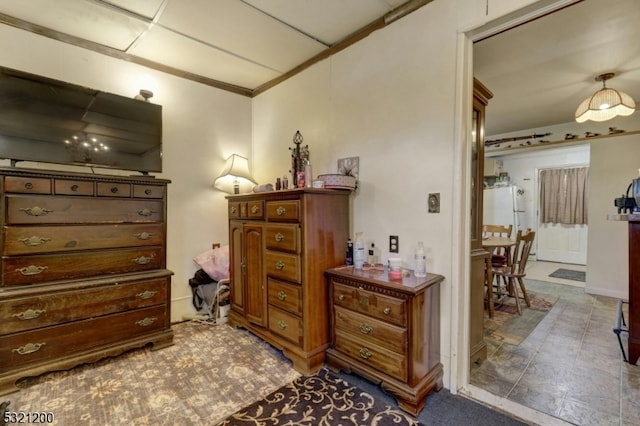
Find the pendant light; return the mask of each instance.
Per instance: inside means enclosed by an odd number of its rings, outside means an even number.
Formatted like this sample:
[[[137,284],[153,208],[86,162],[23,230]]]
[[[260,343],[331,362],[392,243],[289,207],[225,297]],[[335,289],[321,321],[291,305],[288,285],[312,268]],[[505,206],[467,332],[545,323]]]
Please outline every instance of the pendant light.
[[[603,88],[599,90],[580,104],[576,111],[575,116],[576,122],[581,123],[590,120],[599,122],[608,120],[618,115],[623,116],[631,115],[634,111],[636,106],[634,100],[626,93],[610,88],[606,87],[606,81],[615,76],[615,73],[605,73],[596,77],[595,80],[603,82]]]

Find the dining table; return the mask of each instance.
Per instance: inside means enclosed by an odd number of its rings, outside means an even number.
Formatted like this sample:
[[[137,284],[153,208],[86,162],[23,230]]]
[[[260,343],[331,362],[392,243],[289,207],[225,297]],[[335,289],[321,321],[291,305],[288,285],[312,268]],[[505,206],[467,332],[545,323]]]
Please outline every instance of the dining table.
[[[486,277],[487,293],[489,317],[492,318],[495,310],[494,306],[493,291],[493,287],[492,282],[493,280],[491,259],[496,249],[500,248],[509,249],[517,244],[515,240],[507,237],[491,236],[484,236],[482,240],[482,247],[489,251],[490,255],[488,258],[486,266]]]

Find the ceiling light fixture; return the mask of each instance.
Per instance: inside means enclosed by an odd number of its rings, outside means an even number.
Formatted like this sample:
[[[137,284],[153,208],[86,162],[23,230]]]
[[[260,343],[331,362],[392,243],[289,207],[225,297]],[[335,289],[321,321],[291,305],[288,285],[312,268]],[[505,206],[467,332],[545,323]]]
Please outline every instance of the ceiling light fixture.
[[[610,88],[606,87],[606,81],[614,77],[616,73],[605,73],[596,77],[595,80],[603,82],[603,88],[599,90],[580,104],[576,111],[575,116],[576,122],[581,123],[590,120],[599,122],[608,120],[617,116],[630,116],[634,111],[636,106],[634,100],[626,93]]]

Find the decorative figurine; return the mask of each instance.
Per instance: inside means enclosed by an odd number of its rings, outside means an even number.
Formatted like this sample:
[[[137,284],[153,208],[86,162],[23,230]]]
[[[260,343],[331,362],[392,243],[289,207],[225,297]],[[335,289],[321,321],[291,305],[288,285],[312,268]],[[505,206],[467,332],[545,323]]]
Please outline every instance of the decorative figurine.
[[[292,168],[290,171],[292,175],[292,187],[295,188],[299,187],[298,182],[298,177],[300,172],[302,172],[302,176],[304,176],[305,165],[306,165],[309,159],[309,152],[308,145],[301,147],[302,141],[303,143],[303,138],[299,130],[294,134],[293,142],[296,148],[288,148],[292,152],[291,157],[291,162]]]

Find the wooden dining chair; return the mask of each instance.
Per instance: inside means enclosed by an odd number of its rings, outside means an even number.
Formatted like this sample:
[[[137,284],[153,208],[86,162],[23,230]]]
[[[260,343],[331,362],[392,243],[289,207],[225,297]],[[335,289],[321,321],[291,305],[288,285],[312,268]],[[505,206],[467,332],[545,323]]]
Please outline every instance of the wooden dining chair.
[[[535,236],[535,232],[528,230],[524,235],[521,230],[517,232],[515,245],[512,252],[512,261],[510,265],[500,266],[493,266],[492,269],[493,276],[498,278],[501,277],[505,279],[507,283],[507,295],[514,297],[517,311],[520,315],[522,314],[518,286],[528,307],[531,306],[529,298],[523,278],[526,276],[526,266],[527,262]]]

